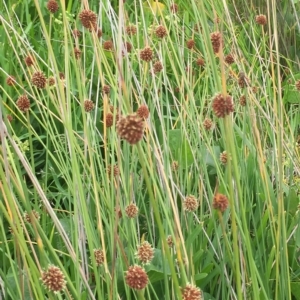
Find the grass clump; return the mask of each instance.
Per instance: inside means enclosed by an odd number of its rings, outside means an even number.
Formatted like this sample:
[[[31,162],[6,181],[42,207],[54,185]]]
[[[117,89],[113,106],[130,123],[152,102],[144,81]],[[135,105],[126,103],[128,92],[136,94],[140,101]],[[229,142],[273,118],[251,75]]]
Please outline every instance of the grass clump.
[[[300,80],[299,65],[290,44],[282,42],[283,32],[291,34],[291,29],[277,27],[278,11],[288,9],[271,0],[266,7],[257,2],[250,5],[242,0],[231,4],[220,1],[147,1],[109,1],[69,2],[51,0],[45,3],[7,1],[1,6],[0,23],[1,49],[0,160],[0,295],[6,299],[174,299],[192,300],[213,299],[299,299],[300,280],[299,265],[299,194],[300,186],[299,147],[300,123],[299,100]],[[298,8],[295,4],[288,12],[298,26]]]

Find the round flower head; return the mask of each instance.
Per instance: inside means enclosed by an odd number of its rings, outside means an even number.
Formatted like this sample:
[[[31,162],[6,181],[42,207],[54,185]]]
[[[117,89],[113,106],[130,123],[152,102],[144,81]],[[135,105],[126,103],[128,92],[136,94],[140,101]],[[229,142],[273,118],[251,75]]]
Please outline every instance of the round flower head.
[[[136,255],[139,261],[140,260],[143,264],[147,264],[153,259],[154,255],[154,250],[151,245],[151,244],[146,241],[144,241],[138,248]]]
[[[267,24],[267,17],[265,15],[261,14],[259,16],[258,14],[255,18],[255,20],[258,25],[262,25],[263,26]]]
[[[125,139],[128,143],[132,145],[137,143],[143,138],[144,130],[144,123],[142,119],[137,115],[136,114],[132,114],[125,117],[123,117],[118,121],[117,126],[117,133],[120,137],[121,139]]]
[[[16,82],[16,80],[14,76],[8,76],[6,80],[6,84],[10,86],[14,86]]]
[[[49,12],[54,14],[55,13],[58,11],[59,7],[59,6],[56,0],[49,0],[47,3],[47,8]]]
[[[93,110],[95,106],[93,102],[94,101],[92,101],[88,99],[87,98],[84,102],[84,110],[87,112],[89,112]]]
[[[191,39],[186,42],[188,50],[189,49],[193,49],[195,45],[195,41],[192,39]]]
[[[62,272],[58,267],[50,265],[46,271],[42,272],[42,276],[41,279],[44,286],[51,291],[56,292],[58,292],[64,289],[66,284],[66,281],[64,280],[64,276]]]
[[[138,290],[144,289],[147,286],[148,282],[148,276],[145,270],[141,267],[137,265],[133,266],[130,266],[128,270],[129,271],[126,271],[125,281],[127,285],[131,288]]]
[[[82,25],[82,26],[91,31],[97,28],[97,14],[90,10],[83,10],[79,15],[79,20],[81,21]]]
[[[222,45],[222,36],[220,32],[212,32],[210,36],[213,49],[214,53],[218,53]]]
[[[148,105],[142,105],[138,108],[137,113],[137,115],[142,119],[147,119],[149,116],[149,110],[147,106]]]
[[[225,195],[218,193],[214,196],[213,203],[213,208],[219,210],[223,213],[227,208],[229,203],[228,200],[228,199]]]
[[[125,209],[125,212],[128,218],[135,218],[138,214],[139,209],[138,208],[134,203],[129,204]]]
[[[31,79],[31,83],[35,86],[40,89],[44,89],[45,88],[47,83],[47,79],[44,74],[44,73],[40,71],[35,71],[37,72],[34,72]]]
[[[234,111],[234,106],[232,101],[232,97],[228,95],[226,96],[221,95],[223,94],[217,94],[213,100],[212,107],[213,111],[218,118],[223,118],[227,115]]]
[[[203,300],[203,298],[202,291],[197,287],[191,284],[187,284],[183,289],[182,287],[182,299],[185,300]]]
[[[159,38],[163,38],[167,35],[167,31],[165,27],[161,25],[160,25],[156,27],[155,31],[155,35]]]
[[[153,56],[153,52],[150,47],[146,47],[140,51],[140,56],[141,60],[148,62],[152,60]]]
[[[18,99],[16,103],[17,106],[21,112],[27,112],[30,108],[30,102],[27,96],[28,95],[21,95]]]
[[[96,263],[97,266],[99,266],[103,264],[104,262],[104,252],[100,249],[95,249],[93,250]]]
[[[197,210],[197,209],[199,205],[198,200],[193,195],[189,195],[191,196],[188,196],[184,199],[183,204],[184,209],[189,212],[193,212],[193,211]]]

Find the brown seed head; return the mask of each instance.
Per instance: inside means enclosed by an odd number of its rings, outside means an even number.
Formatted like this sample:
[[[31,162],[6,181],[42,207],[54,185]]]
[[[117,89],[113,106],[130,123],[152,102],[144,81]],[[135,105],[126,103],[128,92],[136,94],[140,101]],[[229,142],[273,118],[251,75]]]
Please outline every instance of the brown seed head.
[[[159,38],[163,38],[167,35],[167,31],[165,27],[162,25],[160,25],[156,27],[155,31],[155,35]]]
[[[218,193],[214,196],[213,203],[213,208],[219,210],[223,213],[227,208],[229,203],[228,200],[228,199],[225,195]]]
[[[145,241],[138,247],[136,255],[138,259],[139,260],[144,264],[148,264],[153,259],[154,255],[154,250],[151,245],[151,244],[146,241]]]
[[[125,212],[128,218],[135,218],[138,214],[139,210],[137,206],[133,203],[129,204],[125,209]]]
[[[120,172],[118,165],[114,165],[112,169],[112,167],[113,166],[109,165],[107,167],[107,172],[109,177],[111,176],[111,172],[113,168],[113,174],[115,177],[119,176]]]
[[[179,166],[179,165],[178,161],[172,161],[171,168],[172,168],[172,172],[173,170],[174,172],[178,170]]]
[[[84,10],[79,14],[79,18],[82,24],[82,26],[86,28],[91,31],[92,30],[96,28],[97,28],[97,14],[90,10]]]
[[[49,0],[47,3],[47,8],[49,12],[54,14],[55,13],[58,11],[59,7],[58,3],[54,0]]]
[[[107,96],[110,92],[110,86],[108,85],[104,85],[102,89],[104,94],[107,94]]]
[[[227,64],[229,64],[229,65],[234,63],[235,62],[234,58],[232,54],[227,54],[229,55],[226,55],[224,59]]]
[[[193,49],[195,45],[195,41],[192,39],[191,39],[187,41],[186,44],[188,49]]]
[[[128,143],[132,145],[137,143],[143,138],[144,130],[144,123],[142,119],[137,115],[136,114],[132,114],[125,117],[123,117],[118,121],[117,126],[117,133],[121,139],[125,139]]]
[[[131,288],[139,290],[143,289],[147,286],[148,282],[148,276],[145,270],[141,267],[137,265],[133,266],[130,266],[128,270],[129,271],[126,271],[125,281],[127,285]]]
[[[298,80],[297,82],[296,80],[295,86],[298,91],[300,91],[300,80]]]
[[[149,110],[147,106],[148,105],[141,105],[137,110],[137,115],[142,119],[147,119],[149,116]]]
[[[205,118],[205,120],[203,122],[203,127],[206,128],[204,129],[208,131],[212,129],[213,125],[213,121],[209,118]]]
[[[163,69],[163,66],[161,62],[160,61],[156,61],[153,65],[153,70],[154,74],[160,73]]]
[[[8,76],[6,79],[6,84],[10,86],[14,86],[16,84],[16,80],[14,76]]]
[[[39,71],[35,71],[37,72],[34,72],[31,79],[31,83],[35,86],[40,89],[44,89],[46,86],[47,80],[43,72]]]
[[[27,96],[28,95],[21,95],[18,99],[16,103],[17,107],[19,108],[22,113],[23,111],[23,113],[28,111],[30,107],[30,102]]]
[[[148,62],[152,60],[153,56],[153,52],[150,47],[146,47],[140,51],[140,58],[144,61]]]
[[[171,235],[168,235],[167,239],[166,240],[169,247],[172,248],[174,245],[173,239]]]
[[[255,22],[259,25],[262,25],[263,26],[267,24],[267,17],[265,15],[261,14],[259,16],[258,14],[255,18]]]
[[[201,67],[205,65],[205,62],[203,58],[201,57],[200,57],[196,60],[196,64],[200,67]]]
[[[247,104],[246,100],[246,96],[244,95],[242,95],[239,100],[240,105],[242,106],[246,106],[246,102]]]
[[[131,53],[132,49],[132,44],[128,42],[125,42],[125,49],[127,53]]]
[[[37,219],[35,220],[39,220],[40,219],[40,215],[37,211],[33,210],[30,213],[26,212],[24,213],[23,218],[24,216],[24,221],[28,223],[31,223],[32,222],[32,218]]]
[[[97,266],[99,266],[103,264],[104,262],[104,254],[103,250],[99,249],[95,249],[93,250],[96,263]]]
[[[178,5],[174,3],[170,5],[170,11],[175,14],[178,12]]]
[[[103,45],[103,49],[107,51],[112,51],[114,46],[112,41],[110,40],[108,40],[104,42]]]
[[[224,165],[226,165],[228,160],[228,156],[226,151],[223,151],[220,155],[220,162]]]
[[[213,100],[212,107],[213,111],[218,118],[223,118],[227,115],[234,111],[234,106],[232,101],[232,97],[228,95],[225,97],[221,94],[217,94]]]
[[[13,120],[13,116],[11,115],[7,115],[7,118],[8,122],[12,122]]]
[[[212,32],[210,36],[213,49],[214,53],[218,53],[220,49],[221,48],[223,43],[222,38],[222,36],[220,32]]]
[[[46,271],[42,272],[42,276],[41,279],[44,286],[51,291],[56,292],[58,292],[64,289],[66,285],[66,281],[64,280],[64,276],[62,272],[58,267],[50,265]]]
[[[74,55],[76,60],[79,60],[81,55],[81,50],[75,47],[74,50]]]
[[[50,86],[54,86],[55,85],[55,81],[54,76],[53,78],[52,76],[48,78],[48,85]]]
[[[187,284],[184,288],[180,289],[182,290],[182,299],[185,300],[203,300],[203,298],[202,291],[197,287],[193,285],[189,284]]]
[[[128,25],[125,30],[127,34],[127,35],[131,36],[136,34],[137,32],[137,27],[134,25]]]
[[[83,104],[84,104],[84,108],[85,112],[89,112],[93,110],[95,106],[92,100],[86,99]]]
[[[112,113],[107,113],[106,117],[105,118],[106,127],[109,128],[113,126],[113,123],[114,117]]]
[[[66,79],[65,78],[65,74],[63,72],[59,72],[59,78],[62,80]]]
[[[34,60],[33,57],[32,57],[29,55],[25,57],[25,64],[29,67],[33,65],[34,64]]]
[[[81,36],[81,32],[77,29],[73,29],[72,34],[74,38],[75,39],[80,37]]]
[[[238,77],[238,84],[240,88],[244,88],[244,87],[249,85],[249,80],[246,76],[244,72],[239,72]]]
[[[97,26],[96,33],[98,38],[101,38],[103,34],[102,30],[98,27]]]
[[[196,211],[199,205],[198,201],[195,196],[191,195],[190,195],[186,197],[183,202],[183,207],[186,211],[191,212],[195,211],[195,209]]]

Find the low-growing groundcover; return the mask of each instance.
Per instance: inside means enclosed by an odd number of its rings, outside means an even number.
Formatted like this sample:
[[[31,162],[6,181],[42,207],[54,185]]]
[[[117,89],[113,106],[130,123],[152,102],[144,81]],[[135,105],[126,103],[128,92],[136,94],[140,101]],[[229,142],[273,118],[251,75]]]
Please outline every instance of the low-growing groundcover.
[[[300,299],[300,231],[299,226],[300,146],[300,78],[298,57],[300,1],[203,1],[199,0],[185,1],[87,1],[39,0],[18,2],[7,0],[0,3],[0,71],[1,77],[0,134],[1,138],[0,199],[0,299],[163,299],[204,300],[215,299]]]

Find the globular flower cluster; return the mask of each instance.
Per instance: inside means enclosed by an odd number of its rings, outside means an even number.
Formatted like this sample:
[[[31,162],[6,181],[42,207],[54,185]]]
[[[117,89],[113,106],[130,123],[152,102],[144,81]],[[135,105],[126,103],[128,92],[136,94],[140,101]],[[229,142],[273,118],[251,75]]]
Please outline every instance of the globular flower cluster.
[[[191,284],[187,284],[184,288],[180,289],[182,290],[182,299],[185,300],[203,300],[203,295],[201,290],[197,287]]]
[[[299,91],[300,91],[300,80],[297,80],[295,84],[296,89]]]
[[[44,286],[48,289],[53,292],[57,292],[61,291],[65,288],[66,284],[63,273],[62,272],[58,267],[51,265],[47,268],[47,270],[43,272],[42,273],[41,279]]]
[[[125,208],[125,212],[128,218],[135,218],[138,214],[139,210],[137,206],[135,205],[137,204],[132,203],[130,204]]]
[[[112,41],[110,40],[108,40],[104,42],[103,45],[103,49],[107,51],[112,51],[114,46]]]
[[[92,100],[86,99],[84,102],[84,108],[85,112],[89,112],[93,110],[95,106],[94,102]]]
[[[104,254],[103,250],[99,249],[95,249],[93,250],[96,263],[97,266],[99,266],[103,264],[104,262]]]
[[[44,73],[40,71],[35,71],[37,72],[34,72],[31,79],[31,83],[35,86],[40,89],[44,89],[45,88],[47,83],[47,79],[44,74]]]
[[[25,57],[25,64],[29,67],[33,65],[34,63],[34,58],[31,56],[29,55]]]
[[[16,103],[16,104],[20,111],[24,113],[28,111],[30,108],[30,101],[27,96],[28,95],[21,95],[18,99]]]
[[[154,250],[149,242],[145,241],[138,247],[136,255],[139,261],[140,261],[144,264],[147,264],[153,259],[154,255]]]
[[[225,195],[218,193],[214,196],[213,201],[213,208],[219,210],[223,213],[227,208],[229,203],[228,199]]]
[[[16,80],[14,76],[8,76],[6,80],[6,84],[10,86],[14,86],[16,84]]]
[[[28,223],[31,223],[32,221],[32,217],[36,219],[37,220],[41,219],[40,218],[40,214],[35,210],[32,210],[31,213],[25,212],[24,215],[24,221]]]
[[[183,207],[186,211],[191,212],[195,211],[195,209],[196,211],[199,205],[198,201],[196,197],[192,195],[190,195],[186,197],[183,202]]]
[[[214,53],[218,53],[220,49],[222,46],[223,41],[222,40],[222,34],[219,32],[212,32],[210,36],[213,49]]]
[[[234,107],[232,99],[232,97],[228,95],[227,96],[221,95],[223,94],[219,94],[215,96],[213,100],[212,107],[213,111],[218,118],[223,118],[228,115],[232,112],[234,111]]]
[[[196,60],[196,64],[200,67],[203,67],[205,64],[205,60],[201,57],[200,57]]]
[[[225,56],[224,61],[229,65],[233,64],[235,62],[234,58],[232,54],[229,54]]]
[[[147,119],[149,116],[149,110],[147,106],[147,105],[144,104],[140,106],[137,110],[137,115],[142,119]]]
[[[161,62],[160,61],[156,61],[153,65],[153,70],[154,74],[160,73],[163,69],[163,66]]]
[[[131,288],[133,289],[140,290],[144,289],[147,286],[148,282],[148,276],[145,270],[141,267],[137,265],[133,265],[135,266],[130,266],[126,272],[125,279],[126,284]]]
[[[190,49],[190,50],[194,48],[195,47],[195,43],[194,39],[189,39],[186,43],[188,49]]]
[[[144,130],[144,124],[143,120],[136,114],[132,114],[125,117],[123,117],[118,121],[117,126],[117,133],[121,139],[125,139],[128,143],[132,145],[137,143],[143,138]]]
[[[213,121],[209,118],[205,118],[205,120],[203,122],[203,126],[206,131],[208,131],[212,129],[213,125]]]
[[[119,176],[120,172],[118,165],[114,165],[114,166],[109,165],[108,164],[107,169],[108,176],[110,176],[113,170],[113,174],[116,178],[116,176]]]
[[[228,160],[228,156],[226,151],[223,151],[220,155],[220,162],[224,165],[226,165]]]
[[[97,27],[97,15],[93,11],[86,9],[82,11],[81,12],[79,15],[79,19],[81,22],[83,27],[84,27],[90,31],[95,30]]]
[[[58,11],[59,7],[59,6],[56,0],[49,0],[47,3],[47,8],[49,12],[54,14],[55,13]]]
[[[259,16],[258,14],[255,18],[255,20],[258,25],[262,25],[263,26],[267,24],[267,17],[265,15],[261,14]]]
[[[140,51],[140,57],[143,61],[150,62],[153,58],[153,52],[151,48],[150,47],[146,47]]]
[[[135,25],[128,25],[125,29],[125,30],[127,34],[127,35],[131,36],[136,34],[137,33],[137,29]]]
[[[158,25],[160,26],[157,26],[155,30],[155,34],[157,37],[162,39],[163,38],[166,36],[167,36],[167,29],[162,25]]]
[[[244,95],[242,95],[239,100],[240,105],[242,106],[246,106],[247,100],[246,101],[246,96]]]

